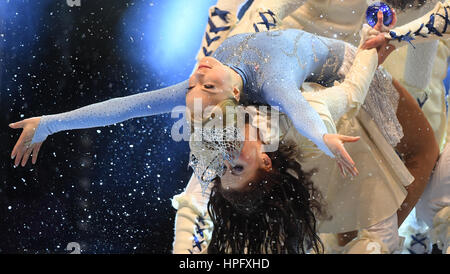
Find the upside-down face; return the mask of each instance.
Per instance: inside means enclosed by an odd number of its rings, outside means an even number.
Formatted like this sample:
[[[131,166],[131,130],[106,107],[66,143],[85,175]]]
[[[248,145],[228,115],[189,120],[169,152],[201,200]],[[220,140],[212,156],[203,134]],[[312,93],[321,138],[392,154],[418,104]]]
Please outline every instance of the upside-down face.
[[[225,191],[229,190],[240,191],[246,191],[250,189],[252,182],[256,180],[259,176],[258,172],[269,172],[273,166],[270,158],[266,153],[262,152],[262,144],[260,140],[251,140],[249,137],[249,129],[250,125],[246,124],[246,134],[244,143],[238,159],[233,162],[233,165],[227,161],[225,161],[226,169],[224,173],[221,177],[221,188]]]
[[[197,70],[192,74],[189,80],[189,87],[186,96],[186,105],[191,113],[191,117],[196,111],[201,111],[210,106],[214,106],[227,99],[236,97],[237,89],[234,87],[232,74],[235,73],[232,69],[224,65],[213,57],[205,57],[200,60]],[[194,109],[194,101],[200,100],[201,104],[201,109]]]

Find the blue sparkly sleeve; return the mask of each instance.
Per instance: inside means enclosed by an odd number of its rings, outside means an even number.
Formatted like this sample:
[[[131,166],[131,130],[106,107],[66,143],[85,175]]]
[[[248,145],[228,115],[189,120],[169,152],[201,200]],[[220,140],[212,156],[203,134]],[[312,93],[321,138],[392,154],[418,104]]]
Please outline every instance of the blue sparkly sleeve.
[[[263,94],[265,94],[266,99],[271,106],[280,106],[280,111],[286,114],[292,121],[294,126],[298,132],[312,141],[313,141],[316,146],[330,157],[334,158],[335,157],[323,141],[323,135],[328,133],[325,125],[319,115],[304,98],[296,84],[295,81],[281,81],[274,84],[268,84],[264,87]]]
[[[185,96],[188,85],[188,80],[175,85],[154,91],[151,91],[123,97],[116,98],[86,106],[75,110],[58,114],[42,116],[33,138],[32,143],[42,142],[50,135],[60,131],[66,130],[88,128],[110,125],[133,118],[139,117],[156,115],[170,112],[176,106],[185,105]]]

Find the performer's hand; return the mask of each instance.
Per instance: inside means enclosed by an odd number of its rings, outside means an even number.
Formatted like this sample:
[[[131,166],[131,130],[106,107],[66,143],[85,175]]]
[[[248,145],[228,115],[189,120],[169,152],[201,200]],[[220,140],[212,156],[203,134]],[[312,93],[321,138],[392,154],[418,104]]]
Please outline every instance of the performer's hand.
[[[20,162],[23,168],[32,153],[32,163],[35,164],[37,159],[38,153],[43,142],[35,143],[31,145],[31,142],[34,136],[36,128],[38,127],[41,117],[32,117],[24,120],[9,124],[10,128],[16,129],[23,128],[23,130],[11,153],[11,159],[15,159],[14,166],[18,166]]]
[[[380,65],[384,62],[391,52],[395,51],[395,46],[389,44],[390,39],[386,38],[385,33],[390,31],[390,29],[394,27],[397,21],[396,12],[392,8],[393,18],[392,23],[388,26],[383,25],[383,14],[380,10],[377,14],[377,23],[373,29],[369,30],[366,37],[362,37],[361,39],[365,39],[360,47],[363,49],[369,49],[376,48],[378,55],[378,65]]]
[[[334,155],[335,155],[337,163],[343,176],[346,177],[347,172],[348,173],[356,177],[359,173],[356,167],[354,162],[346,150],[344,146],[344,142],[354,142],[358,141],[361,137],[356,137],[348,136],[337,134],[325,134],[323,138],[325,143]]]

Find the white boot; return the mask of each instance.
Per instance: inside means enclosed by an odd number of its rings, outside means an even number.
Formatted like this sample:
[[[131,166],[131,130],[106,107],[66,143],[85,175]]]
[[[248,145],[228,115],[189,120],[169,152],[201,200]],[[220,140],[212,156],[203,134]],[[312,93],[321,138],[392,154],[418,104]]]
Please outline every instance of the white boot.
[[[439,249],[441,249],[443,254],[450,254],[450,207],[448,206],[440,210],[435,216],[433,220],[433,226],[430,231],[432,242],[437,244]]]
[[[405,242],[405,248],[408,254],[427,254],[431,253],[431,242],[428,231],[423,231],[425,232],[419,232],[410,234]]]
[[[229,35],[229,34],[235,25],[237,21],[236,13],[237,7],[242,1],[231,1],[224,9],[220,3],[225,1],[219,1],[217,5],[210,7],[209,12],[208,23],[206,27],[204,38],[203,38],[201,47],[197,55],[197,62],[204,57],[209,56],[216,50]],[[229,5],[234,3],[235,5]]]
[[[409,23],[391,30],[386,36],[388,39],[392,39],[391,43],[397,47],[399,47],[407,44],[405,42],[419,42],[428,40],[445,39],[450,36],[450,3],[448,0],[444,3],[438,2],[433,10],[421,17]]]
[[[178,195],[175,195],[172,200],[172,205],[177,211],[175,221],[175,232],[173,246],[173,254],[203,254],[207,253],[207,248],[211,240],[213,228],[213,224],[206,210],[196,201],[195,197],[184,192]]]
[[[348,254],[386,254],[399,253],[402,249],[404,240],[398,235],[398,226],[397,215],[396,213],[390,217],[385,219],[380,222],[365,229],[358,230],[358,236],[347,244],[344,248],[343,253]]]
[[[230,34],[230,36],[243,33],[248,33],[268,31],[280,28],[283,19],[302,5],[306,0],[279,0],[275,1],[271,0],[255,0],[247,11]]]
[[[370,233],[368,230],[365,229],[358,231],[358,236],[343,247],[342,254],[387,254],[391,253],[385,244],[379,238],[375,233]]]
[[[413,210],[408,216],[399,229],[399,234],[405,236],[405,241],[403,250],[402,254],[427,254],[431,253],[432,244],[431,243],[431,239],[429,233],[429,228],[423,220],[416,218],[416,210]]]

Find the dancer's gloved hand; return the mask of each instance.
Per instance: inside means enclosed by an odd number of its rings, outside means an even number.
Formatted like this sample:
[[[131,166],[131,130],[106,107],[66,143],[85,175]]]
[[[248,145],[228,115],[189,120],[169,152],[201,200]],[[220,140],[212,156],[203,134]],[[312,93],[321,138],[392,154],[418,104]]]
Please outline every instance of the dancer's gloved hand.
[[[35,133],[35,131],[38,126],[41,119],[40,117],[33,117],[9,124],[9,127],[16,129],[22,128],[23,130],[11,153],[11,159],[15,159],[14,166],[18,166],[20,162],[23,168],[28,160],[32,153],[32,163],[35,164],[37,159],[38,153],[43,142],[44,141],[32,144],[31,143]]]
[[[344,147],[344,143],[349,142],[355,142],[360,139],[359,135],[358,137],[347,136],[338,134],[325,134],[323,137],[324,142],[330,150],[334,155],[341,172],[341,173],[345,178],[349,174],[356,177],[359,173],[356,167],[354,162]]]
[[[376,48],[378,55],[378,65],[380,65],[384,62],[391,52],[395,51],[395,46],[389,44],[390,40],[386,38],[385,33],[389,33],[390,29],[394,27],[397,21],[396,12],[392,8],[393,18],[392,23],[388,26],[383,25],[383,14],[380,10],[377,14],[377,24],[372,28],[365,24],[360,32],[361,36],[361,42],[360,49],[369,49]]]

